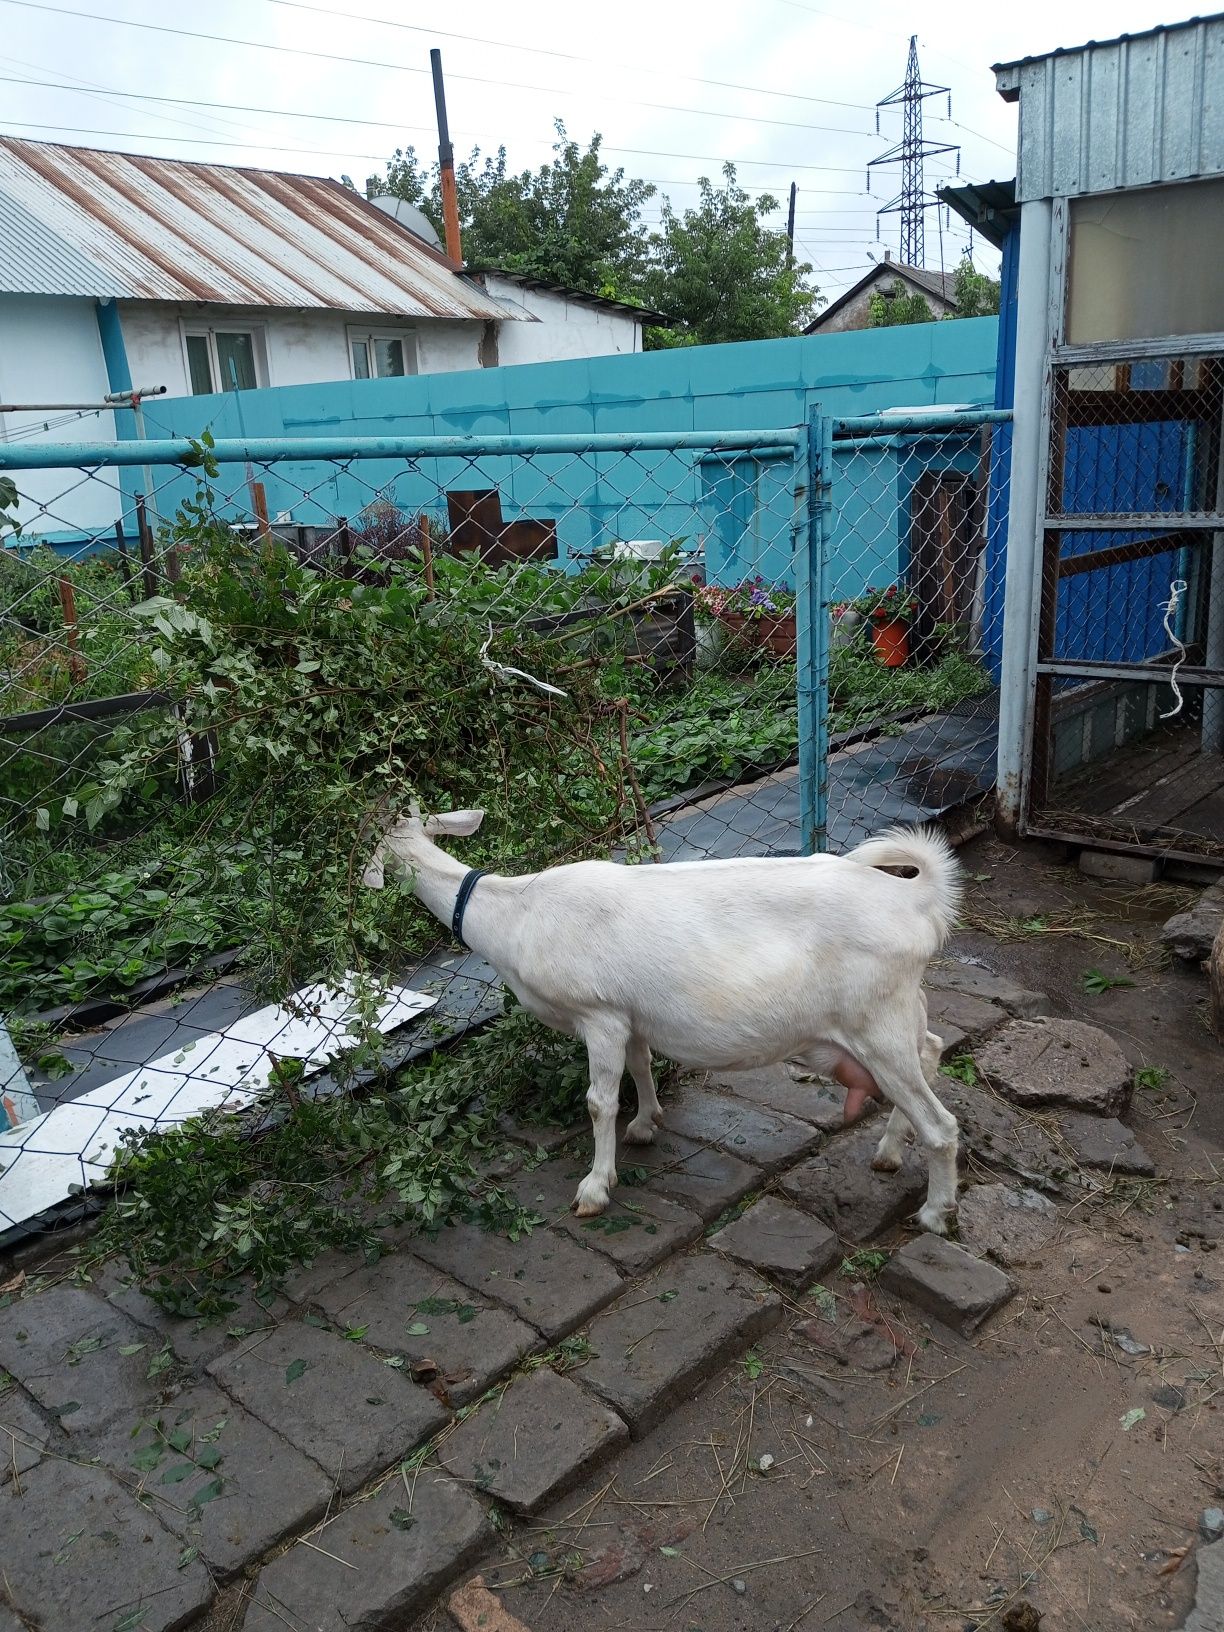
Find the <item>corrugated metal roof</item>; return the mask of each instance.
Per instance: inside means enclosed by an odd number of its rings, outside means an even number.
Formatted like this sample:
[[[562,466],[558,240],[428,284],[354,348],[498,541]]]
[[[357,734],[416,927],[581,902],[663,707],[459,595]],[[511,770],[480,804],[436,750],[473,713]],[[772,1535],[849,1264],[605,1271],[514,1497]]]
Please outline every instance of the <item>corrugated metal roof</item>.
[[[999,181],[991,180],[975,184],[962,183],[937,187],[936,193],[939,200],[948,204],[964,220],[997,248],[1001,247],[1018,213],[1015,192],[1015,180]]]
[[[996,86],[1005,100],[1020,100],[1017,201],[1060,196],[1077,196],[1224,174],[1224,13],[996,66]]]
[[[109,152],[0,137],[0,192],[25,229],[14,245],[0,229],[0,289],[34,294],[90,294],[123,298],[365,312],[410,317],[501,319],[515,316],[457,270],[453,264],[355,192],[330,179]]]

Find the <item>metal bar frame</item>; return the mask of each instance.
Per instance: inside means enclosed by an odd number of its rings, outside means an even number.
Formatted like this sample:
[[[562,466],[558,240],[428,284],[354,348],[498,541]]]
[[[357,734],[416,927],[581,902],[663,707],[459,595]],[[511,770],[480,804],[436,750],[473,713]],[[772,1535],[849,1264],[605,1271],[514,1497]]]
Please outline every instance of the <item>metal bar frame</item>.
[[[797,475],[795,492],[794,555],[796,585],[796,674],[798,717],[801,838],[800,853],[808,857],[827,849],[829,636],[827,596],[827,550],[832,501],[832,423],[817,403],[810,411],[806,434],[807,444],[806,472]]]

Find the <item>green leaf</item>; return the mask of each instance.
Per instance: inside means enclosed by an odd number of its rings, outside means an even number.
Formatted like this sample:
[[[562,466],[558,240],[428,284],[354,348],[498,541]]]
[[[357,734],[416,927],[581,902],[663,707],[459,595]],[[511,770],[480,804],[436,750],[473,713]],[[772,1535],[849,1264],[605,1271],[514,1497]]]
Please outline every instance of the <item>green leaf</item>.
[[[1128,1410],[1119,1420],[1123,1431],[1128,1432],[1145,1419],[1147,1413],[1143,1407],[1135,1407]]]
[[[199,1509],[218,1498],[223,1493],[223,1481],[219,1478],[211,1481],[192,1496],[189,1508],[198,1513]]]
[[[195,1459],[198,1467],[206,1471],[214,1469],[222,1461],[223,1453],[214,1445],[204,1445],[198,1451]]]
[[[181,1482],[186,1478],[196,1473],[197,1469],[193,1462],[185,1462],[172,1465],[161,1475],[160,1484],[176,1484]]]
[[[399,1530],[406,1531],[412,1528],[416,1521],[412,1514],[405,1509],[397,1506],[390,1511],[389,1518],[391,1523]]]
[[[291,1385],[302,1377],[308,1368],[308,1362],[300,1357],[290,1362],[285,1371],[285,1385]]]
[[[418,1336],[427,1335],[430,1331],[430,1327],[422,1322],[418,1321],[410,1324],[407,1328],[407,1335],[414,1336]]]
[[[187,1567],[198,1557],[199,1549],[195,1546],[189,1546],[182,1549],[179,1555],[177,1563],[177,1568],[181,1570]]]
[[[117,1351],[120,1356],[127,1357],[134,1355],[142,1351],[147,1346],[143,1342],[121,1345]]]

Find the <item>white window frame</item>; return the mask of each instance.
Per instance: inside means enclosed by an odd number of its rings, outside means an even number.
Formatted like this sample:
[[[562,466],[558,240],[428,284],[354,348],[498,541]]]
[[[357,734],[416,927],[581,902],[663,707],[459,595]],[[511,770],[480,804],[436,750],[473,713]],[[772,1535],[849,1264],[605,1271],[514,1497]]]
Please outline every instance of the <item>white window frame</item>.
[[[215,394],[222,394],[234,388],[222,382],[216,343],[216,332],[231,334],[247,334],[251,337],[257,389],[265,387],[270,383],[267,354],[266,331],[264,325],[244,319],[212,321],[179,318],[180,342],[188,395],[192,395],[190,359],[187,342],[189,337],[201,337],[207,339],[209,363]]]
[[[373,373],[369,374],[369,379],[386,378],[413,377],[419,373],[418,339],[415,327],[392,328],[384,327],[367,329],[363,326],[349,324],[346,331],[346,342],[350,377],[355,380],[359,378],[356,373],[353,352],[354,344],[359,342],[367,345],[372,368],[374,363],[374,342],[396,340],[401,343],[404,361],[404,376],[379,376]]]

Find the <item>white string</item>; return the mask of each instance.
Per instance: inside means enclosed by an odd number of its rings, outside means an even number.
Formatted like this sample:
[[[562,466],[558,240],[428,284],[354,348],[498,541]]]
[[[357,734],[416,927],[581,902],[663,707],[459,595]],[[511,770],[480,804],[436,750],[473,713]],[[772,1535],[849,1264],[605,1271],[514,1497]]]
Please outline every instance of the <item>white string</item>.
[[[487,656],[493,637],[493,627],[491,621],[488,626],[489,634],[480,652],[480,660],[485,668],[500,680],[522,679],[543,693],[559,697],[567,697],[567,692],[555,686],[543,681],[520,669],[499,664]]]
[[[1185,645],[1172,629],[1170,620],[1176,614],[1182,595],[1186,593],[1188,586],[1185,580],[1173,580],[1170,585],[1170,595],[1168,601],[1160,604],[1164,614],[1163,626],[1167,636],[1176,647],[1179,654],[1170,673],[1170,685],[1176,700],[1173,708],[1159,715],[1160,720],[1167,720],[1177,716],[1183,709],[1183,696],[1177,681],[1177,673],[1187,656]]]

